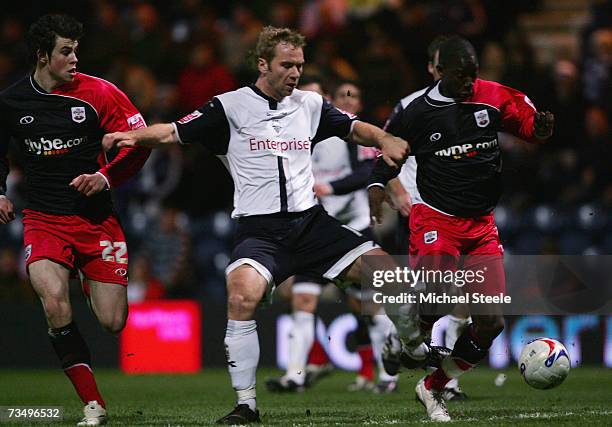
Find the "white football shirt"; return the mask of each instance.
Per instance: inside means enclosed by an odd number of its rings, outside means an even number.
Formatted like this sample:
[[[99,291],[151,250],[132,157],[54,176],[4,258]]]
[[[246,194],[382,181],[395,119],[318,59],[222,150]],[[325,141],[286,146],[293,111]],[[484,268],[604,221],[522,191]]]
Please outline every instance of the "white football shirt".
[[[345,138],[350,134],[355,117],[336,109],[318,94],[308,91],[294,90],[291,95],[277,101],[267,96],[256,87],[252,85],[216,96],[204,106],[174,123],[180,143],[201,143],[219,157],[228,169],[234,181],[234,209],[231,217],[237,217],[285,212],[301,212],[317,204],[313,189],[314,181],[311,158],[311,151],[315,143],[334,136]]]

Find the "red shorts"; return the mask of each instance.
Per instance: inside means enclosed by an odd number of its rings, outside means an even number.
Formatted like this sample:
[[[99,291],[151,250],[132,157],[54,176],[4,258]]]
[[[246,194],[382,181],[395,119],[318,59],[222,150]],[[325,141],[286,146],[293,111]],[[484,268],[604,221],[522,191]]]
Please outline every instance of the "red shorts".
[[[111,215],[100,221],[95,221],[76,215],[54,215],[26,209],[23,213],[25,259],[26,267],[33,262],[45,259],[58,263],[72,270],[79,269],[87,279],[100,282],[127,285],[128,280],[127,273],[128,256],[125,238],[121,227],[116,216]]]
[[[432,264],[446,263],[450,261],[451,265],[445,265],[444,268],[448,268],[468,270],[485,270],[486,286],[479,286],[477,290],[466,287],[465,291],[477,291],[489,295],[495,295],[501,292],[505,292],[505,275],[503,265],[503,249],[495,223],[493,214],[472,218],[465,218],[447,215],[433,209],[424,204],[417,204],[412,207],[410,215],[410,263],[413,268],[423,267],[431,268]]]

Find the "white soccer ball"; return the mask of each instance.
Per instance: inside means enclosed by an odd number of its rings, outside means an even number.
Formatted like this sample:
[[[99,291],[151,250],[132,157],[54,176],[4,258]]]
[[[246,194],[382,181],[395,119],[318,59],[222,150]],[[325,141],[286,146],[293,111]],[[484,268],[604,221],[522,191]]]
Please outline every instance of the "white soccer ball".
[[[564,345],[558,341],[550,338],[538,338],[528,343],[523,349],[519,358],[518,366],[521,374],[528,385],[537,389],[548,389],[553,388],[561,384],[569,374],[571,364],[568,353]]]

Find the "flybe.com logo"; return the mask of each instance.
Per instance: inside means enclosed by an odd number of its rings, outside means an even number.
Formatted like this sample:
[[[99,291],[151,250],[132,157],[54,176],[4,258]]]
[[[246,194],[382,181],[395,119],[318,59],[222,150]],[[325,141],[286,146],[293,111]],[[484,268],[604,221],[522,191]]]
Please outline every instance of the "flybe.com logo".
[[[88,137],[70,139],[66,141],[59,138],[52,139],[46,139],[41,137],[39,140],[34,140],[26,138],[24,142],[27,147],[29,152],[34,154],[47,156],[64,154],[70,151],[71,148],[78,146],[86,141]]]

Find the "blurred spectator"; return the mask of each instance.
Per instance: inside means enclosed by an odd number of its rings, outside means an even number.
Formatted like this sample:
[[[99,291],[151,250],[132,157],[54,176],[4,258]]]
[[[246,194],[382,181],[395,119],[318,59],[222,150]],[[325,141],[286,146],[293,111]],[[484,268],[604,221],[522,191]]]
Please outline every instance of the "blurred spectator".
[[[168,61],[166,36],[162,30],[164,26],[160,24],[159,12],[153,5],[146,3],[138,3],[132,12],[131,34],[130,35],[131,43],[129,55],[130,60],[147,68],[155,71],[160,78],[164,80],[170,78],[169,71],[172,67],[172,61]]]
[[[27,281],[20,272],[17,253],[13,248],[4,248],[0,250],[0,300],[22,301],[34,301],[36,298],[34,293]]]
[[[589,45],[590,51],[585,60],[584,79],[584,88],[586,99],[591,105],[586,114],[587,128],[592,139],[597,140],[610,136],[610,121],[612,118],[612,103],[610,100],[612,96],[612,27],[595,30],[591,35]]]
[[[226,23],[223,29],[223,38],[221,44],[223,50],[226,63],[241,85],[252,83],[255,81],[257,75],[254,69],[245,60],[249,55],[250,50],[254,48],[260,31],[262,27],[262,23],[249,8],[241,4],[237,4],[232,11],[231,18]]]
[[[112,63],[111,59],[116,57],[119,54],[126,54],[129,50],[129,35],[126,25],[120,21],[119,13],[115,4],[109,1],[97,1],[96,4],[95,20],[83,39],[81,43],[88,48],[78,50],[82,57],[79,65],[84,64],[86,71],[96,75],[106,75]],[[128,96],[133,97],[134,93]]]
[[[582,93],[578,68],[572,61],[565,59],[559,59],[552,65],[545,89],[547,97],[543,103],[538,102],[538,107],[548,109],[555,112],[555,132],[546,149],[551,150],[557,150],[561,147],[572,147],[576,148],[583,144],[585,139],[584,114],[586,105]]]
[[[151,274],[150,262],[145,256],[137,256],[135,260],[130,262],[130,268],[128,292],[128,301],[132,303],[165,298],[166,292],[162,283]]]
[[[219,57],[216,51],[215,46],[212,40],[198,42],[194,45],[190,53],[190,60],[189,64],[180,74],[178,85],[179,97],[179,105],[183,112],[190,112],[200,107],[214,96],[235,89],[236,83],[226,66],[217,61]]]
[[[187,231],[186,216],[168,204],[162,208],[157,222],[147,234],[142,246],[142,253],[149,260],[152,275],[161,281],[168,296],[173,297],[188,295],[192,293],[191,248],[191,238]]]
[[[130,59],[127,55],[119,55],[114,60],[106,77],[124,91],[147,120],[151,111],[154,108],[157,97],[157,80],[149,68],[133,62]]]

